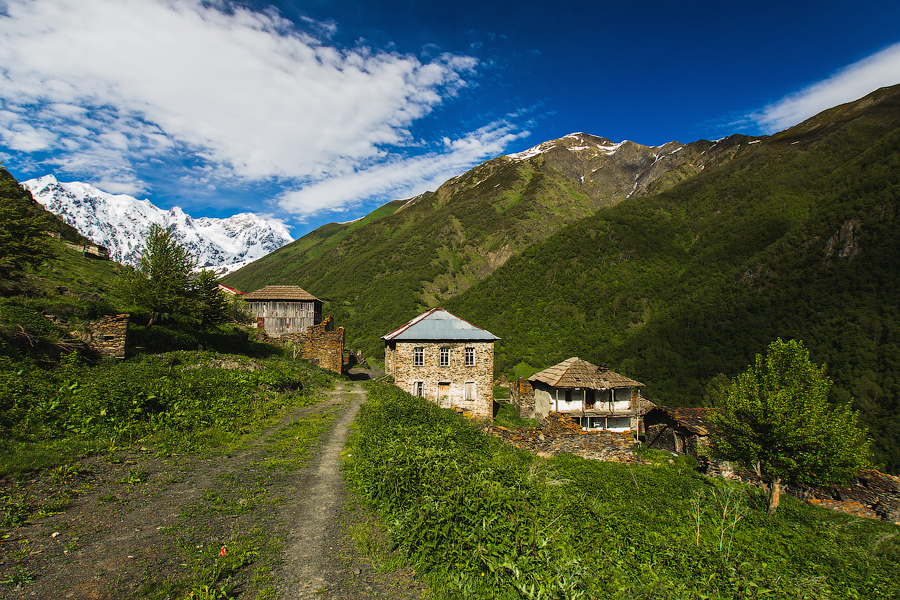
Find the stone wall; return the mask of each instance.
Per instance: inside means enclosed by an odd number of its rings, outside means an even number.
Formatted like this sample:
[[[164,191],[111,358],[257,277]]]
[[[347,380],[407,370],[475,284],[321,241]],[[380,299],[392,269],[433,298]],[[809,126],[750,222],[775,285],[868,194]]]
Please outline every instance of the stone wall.
[[[510,402],[516,409],[519,415],[524,418],[534,418],[534,411],[535,403],[534,390],[530,382],[526,379],[520,376],[513,382],[509,383],[510,393],[509,398]]]
[[[274,338],[281,344],[292,342],[297,346],[302,348],[300,355],[303,359],[326,369],[341,373],[343,368],[343,360],[345,332],[343,326],[335,329],[332,315],[327,315],[323,321],[315,325],[309,326],[305,332],[286,333]]]
[[[708,442],[707,436],[701,436],[682,427],[674,426],[664,423],[658,423],[650,425],[645,423],[645,438],[650,448],[654,449],[687,454],[695,457],[699,457],[708,453],[706,449]]]
[[[443,407],[457,409],[477,419],[489,420],[493,419],[493,342],[463,341],[459,342],[447,341],[431,342],[413,341],[389,343],[386,347],[386,369],[388,374],[393,376],[396,385],[405,391],[416,394],[417,383],[422,383],[422,396]],[[414,350],[417,346],[423,348],[424,360],[422,365],[414,365]],[[474,348],[474,365],[465,365],[465,348]],[[440,366],[440,352],[442,348],[449,350],[449,365]],[[466,384],[474,384],[474,399],[466,400]]]
[[[800,485],[784,485],[783,492],[804,501],[857,516],[884,520],[900,525],[900,477],[888,475],[875,470],[862,470],[845,485],[814,486]],[[735,470],[729,478],[736,479],[755,486],[764,488],[765,484],[753,471]]]
[[[87,343],[89,347],[103,356],[118,358],[125,358],[127,335],[127,330],[129,319],[129,314],[121,314],[105,317],[95,322],[90,323],[90,339]]]
[[[579,456],[583,458],[624,463],[647,463],[634,454],[635,440],[631,432],[596,431],[583,431],[580,426],[562,413],[551,412],[541,427],[511,430],[497,426],[490,426],[484,429],[487,433],[499,437],[511,445],[544,456],[551,456],[563,453]]]
[[[345,331],[343,327],[334,328],[332,316],[328,315],[321,323],[311,326],[307,329],[303,355],[304,359],[314,363],[323,368],[331,370],[337,373],[342,373]]]

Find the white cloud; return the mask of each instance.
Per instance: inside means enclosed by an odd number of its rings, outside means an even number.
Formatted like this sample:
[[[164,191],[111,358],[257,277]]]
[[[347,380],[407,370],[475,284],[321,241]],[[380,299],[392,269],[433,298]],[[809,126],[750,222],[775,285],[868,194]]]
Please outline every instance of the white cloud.
[[[415,195],[429,189],[433,190],[446,180],[475,163],[500,155],[511,142],[530,134],[526,131],[520,131],[508,122],[500,121],[485,126],[461,139],[454,140],[444,139],[446,153],[431,153],[414,158],[383,161],[368,168],[347,174],[342,177],[322,178],[301,188],[286,193],[277,201],[280,207],[290,212],[308,216],[323,211],[339,211],[353,205],[362,198],[380,197],[386,201]]]
[[[900,83],[900,43],[888,47],[871,56],[845,67],[830,78],[810,86],[767,107],[760,112],[749,116],[767,133],[773,133],[790,127],[829,108],[858,99],[879,88]]]
[[[155,157],[201,156],[218,178],[251,181],[313,182],[313,190],[337,189],[337,197],[320,197],[318,208],[338,208],[355,199],[345,184],[329,183],[327,178],[361,171],[383,175],[382,184],[354,186],[382,191],[384,185],[417,186],[424,179],[388,153],[398,146],[416,146],[410,127],[464,87],[478,65],[473,57],[443,54],[425,63],[415,56],[366,48],[340,49],[299,30],[272,10],[258,13],[224,0],[7,0],[5,13],[0,13],[0,142],[20,152],[47,151],[53,156],[47,161],[72,172],[90,173],[118,189],[144,190],[134,166]],[[447,169],[434,165],[465,164],[462,157],[481,156],[477,148],[453,148],[412,162],[438,173]],[[326,41],[338,28],[334,22],[310,23],[308,27]],[[283,199],[282,206],[308,214],[316,209],[312,201],[290,202]],[[500,148],[496,142],[482,141],[482,150]]]

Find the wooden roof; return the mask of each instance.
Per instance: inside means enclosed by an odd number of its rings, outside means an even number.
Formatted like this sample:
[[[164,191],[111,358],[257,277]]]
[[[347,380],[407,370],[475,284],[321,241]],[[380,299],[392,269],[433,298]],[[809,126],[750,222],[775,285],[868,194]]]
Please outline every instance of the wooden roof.
[[[643,387],[644,384],[575,357],[573,357],[529,377],[529,381],[540,381],[554,387],[569,388],[611,389],[626,387]]]
[[[717,433],[716,429],[708,420],[711,411],[717,411],[720,409],[705,407],[675,407],[657,406],[654,410],[662,411],[670,416],[673,420],[693,433],[703,436],[707,436]]]
[[[318,299],[298,286],[282,285],[270,285],[245,295],[244,299],[250,301],[318,301]]]

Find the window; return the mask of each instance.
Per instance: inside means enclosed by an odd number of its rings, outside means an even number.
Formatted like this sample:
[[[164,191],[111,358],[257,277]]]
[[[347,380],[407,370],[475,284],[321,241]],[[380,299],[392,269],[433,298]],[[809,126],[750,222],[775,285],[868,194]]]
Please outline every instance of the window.
[[[630,429],[631,421],[630,417],[607,417],[607,429],[615,430]]]
[[[414,366],[424,366],[424,347],[414,347]]]
[[[439,366],[448,366],[450,361],[450,348],[440,348],[440,359]]]
[[[476,400],[476,382],[465,382],[465,399],[468,401],[472,401]]]
[[[465,366],[474,366],[475,362],[475,355],[473,347],[465,347]]]
[[[419,397],[424,397],[424,382],[415,382],[413,385],[413,394]]]

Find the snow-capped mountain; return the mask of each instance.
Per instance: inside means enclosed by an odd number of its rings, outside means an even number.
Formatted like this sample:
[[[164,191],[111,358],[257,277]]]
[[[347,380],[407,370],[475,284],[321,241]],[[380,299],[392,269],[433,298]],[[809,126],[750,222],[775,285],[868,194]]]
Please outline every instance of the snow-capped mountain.
[[[135,265],[143,251],[146,237],[152,224],[157,224],[172,230],[174,238],[195,256],[198,268],[210,268],[221,274],[232,271],[294,240],[280,222],[265,219],[251,213],[241,213],[225,219],[209,218],[193,218],[178,207],[166,211],[155,206],[147,200],[140,200],[127,195],[113,195],[81,182],[62,183],[58,181],[52,174],[22,183],[45,208],[58,215],[92,241],[109,248],[111,258],[125,264]]]

